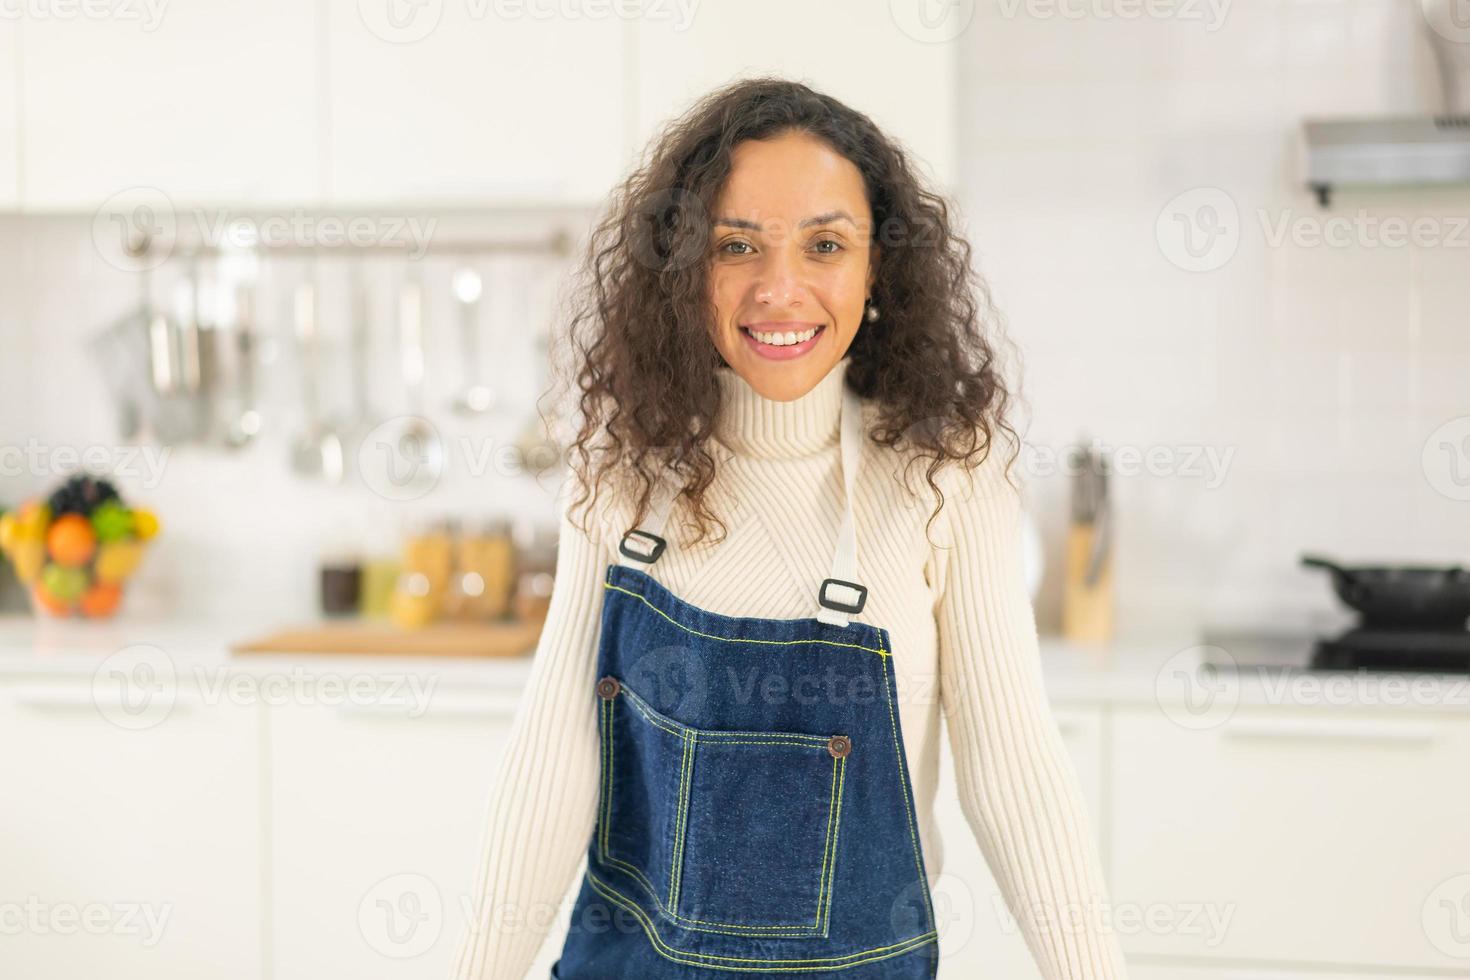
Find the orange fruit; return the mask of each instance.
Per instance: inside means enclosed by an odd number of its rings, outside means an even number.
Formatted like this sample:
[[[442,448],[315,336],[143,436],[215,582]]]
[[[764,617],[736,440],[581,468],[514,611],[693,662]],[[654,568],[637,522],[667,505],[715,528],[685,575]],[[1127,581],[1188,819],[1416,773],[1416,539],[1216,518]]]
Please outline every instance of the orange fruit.
[[[37,604],[53,615],[60,616],[68,616],[72,610],[72,604],[57,597],[44,587],[41,583],[37,582],[32,588],[33,596]]]
[[[54,561],[62,565],[74,567],[83,565],[90,561],[96,550],[96,536],[90,521],[81,514],[69,513],[61,516],[52,523],[47,533],[47,547]]]
[[[82,595],[79,602],[82,613],[89,617],[105,617],[113,614],[120,603],[122,591],[119,585],[107,583],[97,583]]]

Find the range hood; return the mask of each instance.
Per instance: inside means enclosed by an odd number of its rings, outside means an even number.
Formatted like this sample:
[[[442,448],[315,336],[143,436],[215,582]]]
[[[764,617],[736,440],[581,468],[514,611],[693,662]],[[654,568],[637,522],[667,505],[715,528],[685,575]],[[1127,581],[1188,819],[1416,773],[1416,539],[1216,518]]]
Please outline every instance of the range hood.
[[[1345,185],[1423,185],[1470,183],[1470,26],[1459,6],[1464,0],[1411,0],[1412,6],[1421,7],[1425,30],[1436,60],[1444,98],[1444,112],[1437,115],[1324,119],[1306,119],[1303,124],[1306,183],[1323,207],[1328,206],[1334,187]]]

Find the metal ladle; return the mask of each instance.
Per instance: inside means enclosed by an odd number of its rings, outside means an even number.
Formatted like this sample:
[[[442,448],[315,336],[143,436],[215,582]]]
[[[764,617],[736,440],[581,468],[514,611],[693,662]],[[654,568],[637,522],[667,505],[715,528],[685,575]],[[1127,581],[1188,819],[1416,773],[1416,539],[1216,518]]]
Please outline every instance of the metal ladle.
[[[477,381],[480,369],[478,337],[478,312],[484,284],[479,273],[472,268],[463,267],[453,275],[452,290],[458,307],[463,385],[451,402],[452,411],[463,416],[479,416],[491,412],[495,401],[494,392],[490,387]]]
[[[333,484],[342,481],[344,469],[342,441],[335,431],[321,420],[318,384],[318,346],[315,284],[308,282],[300,285],[295,295],[294,314],[297,341],[301,357],[302,397],[305,417],[304,428],[293,442],[291,454],[292,467],[298,474],[321,478]]]
[[[399,299],[399,324],[400,362],[409,414],[400,417],[388,432],[386,442],[397,458],[394,472],[399,475],[395,481],[401,490],[416,490],[432,486],[444,469],[445,449],[438,431],[422,415],[422,393],[425,359],[422,329],[422,288],[417,282],[405,282],[401,288]]]

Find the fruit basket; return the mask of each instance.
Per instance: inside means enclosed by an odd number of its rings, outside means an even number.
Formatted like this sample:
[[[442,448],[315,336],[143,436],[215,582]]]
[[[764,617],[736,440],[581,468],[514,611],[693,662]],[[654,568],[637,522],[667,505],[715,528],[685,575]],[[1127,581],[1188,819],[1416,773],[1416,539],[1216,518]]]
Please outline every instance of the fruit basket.
[[[10,562],[38,614],[103,618],[113,615],[120,606],[125,585],[140,564],[148,542],[159,532],[159,521],[151,511],[127,506],[108,480],[76,474],[45,499],[33,499],[0,516],[0,551]]]

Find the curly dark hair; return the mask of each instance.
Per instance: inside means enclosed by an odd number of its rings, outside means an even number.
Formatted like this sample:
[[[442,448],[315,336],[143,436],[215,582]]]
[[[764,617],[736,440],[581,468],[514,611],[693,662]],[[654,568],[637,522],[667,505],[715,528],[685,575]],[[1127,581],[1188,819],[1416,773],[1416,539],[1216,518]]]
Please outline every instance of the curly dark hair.
[[[703,540],[712,521],[727,530],[703,499],[715,477],[716,460],[707,446],[721,406],[716,370],[723,362],[710,333],[712,306],[707,290],[711,211],[730,171],[732,149],[738,144],[804,130],[855,164],[862,176],[879,249],[872,299],[883,315],[859,329],[848,351],[847,385],[879,407],[867,437],[929,461],[925,478],[938,500],[930,525],[944,502],[935,474],[949,460],[975,467],[987,457],[997,431],[1016,435],[1006,416],[1010,398],[996,350],[1002,338],[991,307],[988,289],[971,268],[971,247],[954,229],[945,199],[927,189],[901,147],[864,114],[795,80],[762,75],[737,81],[704,96],[660,133],[637,168],[616,188],[588,242],[571,309],[561,390],[575,386],[581,422],[567,456],[582,491],[572,506],[596,500],[605,477],[635,505],[634,523],[646,518],[654,483],[674,476]],[[1005,473],[1020,450],[1015,440]]]

